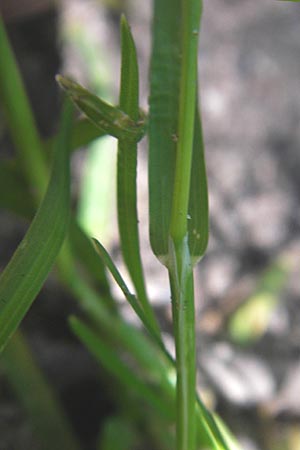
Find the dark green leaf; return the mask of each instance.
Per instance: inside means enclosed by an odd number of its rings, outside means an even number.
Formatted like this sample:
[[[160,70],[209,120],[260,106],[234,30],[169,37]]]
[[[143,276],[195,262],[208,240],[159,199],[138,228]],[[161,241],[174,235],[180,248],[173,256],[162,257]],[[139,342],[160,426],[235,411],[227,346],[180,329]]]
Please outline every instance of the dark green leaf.
[[[71,126],[72,122],[72,112],[71,105],[67,103],[63,112],[61,130],[57,144],[51,178],[45,197],[25,236],[2,274],[0,278],[0,351],[4,348],[8,340],[20,323],[42,286],[52,266],[62,244],[67,230],[70,208],[69,144]]]
[[[131,293],[126,284],[120,273],[114,264],[110,256],[103,246],[96,239],[92,239],[96,251],[100,257],[104,264],[108,269],[116,282],[120,288],[128,302],[141,320],[144,324],[148,324],[147,319],[142,309],[137,300],[136,296]]]
[[[169,420],[173,418],[173,411],[165,401],[160,394],[151,389],[144,381],[139,378],[134,369],[130,369],[114,352],[111,347],[107,346],[102,339],[99,338],[95,332],[81,321],[74,317],[73,316],[70,320],[71,327],[74,332],[87,347],[89,350],[103,366],[117,378],[120,383],[134,392],[151,406],[164,418]]]
[[[153,252],[163,264],[167,264],[169,230],[170,226],[175,167],[178,117],[179,99],[180,61],[180,16],[179,12],[181,9],[180,0],[170,0],[168,1],[156,1],[154,5],[154,14],[152,32],[153,43],[151,60],[150,85],[149,144],[149,208],[150,230],[150,240]],[[176,20],[173,19],[176,14]]]
[[[150,85],[151,83],[149,126],[149,193],[150,239],[153,252],[163,264],[168,265],[169,235],[173,194],[176,156],[178,120],[181,51],[180,42],[180,29],[181,25],[179,12],[174,18],[174,11],[180,11],[181,6],[179,0],[160,1],[155,2],[155,13],[153,21],[153,45],[151,61],[151,70]],[[189,245],[192,262],[196,263],[205,251],[208,239],[208,197],[201,120],[198,109],[196,109],[190,192],[188,214],[187,218],[189,235]]]
[[[137,143],[123,139],[119,139],[118,148],[117,192],[118,204],[118,221],[120,238],[123,257],[127,267],[135,288],[139,302],[153,327],[158,331],[158,326],[147,296],[140,251],[138,227],[137,200],[136,184],[137,176]],[[139,92],[139,82],[137,58],[135,44],[128,25],[124,16],[122,16],[121,23],[121,42],[122,54],[121,75],[120,98],[120,107],[132,120],[137,121],[139,114],[139,107],[138,102]]]
[[[0,97],[11,136],[16,148],[18,160],[21,162],[22,169],[27,180],[31,182],[31,187],[38,190],[37,193],[41,195],[46,186],[47,173],[44,161],[42,144],[36,128],[35,120],[33,116],[28,98],[26,94],[18,67],[7,37],[3,22],[0,16]]]

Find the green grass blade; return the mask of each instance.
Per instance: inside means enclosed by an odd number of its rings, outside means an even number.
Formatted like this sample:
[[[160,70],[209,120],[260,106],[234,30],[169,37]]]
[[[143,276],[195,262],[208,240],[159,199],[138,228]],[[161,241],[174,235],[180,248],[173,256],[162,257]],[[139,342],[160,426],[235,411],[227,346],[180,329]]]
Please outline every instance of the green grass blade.
[[[39,440],[41,450],[59,450],[63,449],[74,450],[79,450],[80,446],[58,399],[45,379],[43,374],[37,365],[29,348],[20,331],[17,331],[9,343],[2,355],[1,362],[2,363],[9,382],[20,399],[28,415],[31,422],[32,428]]]
[[[121,71],[120,94],[119,102],[121,110],[125,112],[133,121],[137,121],[139,117],[139,83],[138,64],[135,44],[131,32],[130,28],[124,15],[121,18]]]
[[[62,117],[61,132],[57,144],[51,177],[46,194],[27,232],[7,266],[0,277],[0,351],[4,348],[10,337],[16,329],[32,303],[43,284],[52,266],[64,239],[67,229],[70,207],[69,145],[70,132],[72,121],[72,108],[68,101],[65,106]]]
[[[142,399],[147,402],[164,418],[171,420],[173,417],[173,411],[164,401],[164,400],[159,393],[155,393],[146,383],[137,376],[134,369],[130,369],[114,352],[111,348],[104,343],[92,329],[73,316],[70,320],[70,324],[73,331],[82,342],[86,345],[89,350],[95,357],[108,371],[112,373],[114,377],[127,388],[131,389],[134,392]]]
[[[160,380],[159,384],[164,387],[167,398],[175,398],[175,390],[168,380],[169,375],[175,366],[175,362],[169,354],[166,358],[166,352],[157,339],[157,343],[163,353],[159,354],[147,339],[145,335],[140,331],[129,325],[118,317],[110,315],[105,308],[103,310],[103,302],[75,273],[71,275],[72,280],[69,284],[83,309],[89,317],[92,322],[99,327],[106,335],[106,340],[110,335],[117,344],[118,348],[123,348],[133,356],[139,365],[145,369],[148,374],[154,371],[154,378]],[[198,442],[203,446],[200,448],[209,448],[215,450],[230,450],[226,447],[218,446],[214,444],[216,440],[215,436],[218,430],[212,415],[206,408],[199,398],[198,399],[200,407],[197,426],[201,433]],[[112,273],[121,289],[123,288],[126,293],[130,293],[123,280],[118,280],[118,272],[109,256],[103,247],[97,242],[95,242],[96,249],[105,264]]]
[[[167,358],[168,364],[171,363],[175,368],[175,362],[170,355],[166,355],[166,351],[162,346],[159,336],[155,335],[155,331],[151,329],[151,325],[147,321],[136,300],[135,296],[131,294],[123,279],[118,271],[109,255],[101,244],[97,241],[93,240],[97,252],[110,272],[125,296],[151,335],[153,336],[159,347]],[[219,436],[220,433],[212,415],[207,409],[200,399],[198,399],[199,404],[199,408],[201,412],[198,417],[199,422],[198,426],[203,431],[198,441],[206,445],[208,442],[212,449],[217,450],[228,450],[227,447],[213,447],[213,443],[218,439],[214,437],[214,435]],[[166,365],[165,367],[166,374],[169,370]],[[149,354],[149,350],[145,351]]]
[[[80,274],[71,256],[67,245],[68,241],[64,245],[64,260],[60,262],[60,275],[62,280],[68,289],[76,298],[82,310],[93,324],[104,334],[105,338],[115,343],[118,349],[127,351],[137,362],[140,366],[145,368],[146,373],[155,372],[158,374],[164,374],[164,368],[161,356],[153,342],[141,331],[127,323],[124,319],[117,314],[111,312],[107,307],[101,296],[95,290]]]
[[[149,320],[147,315],[145,314],[138,301],[135,295],[131,293],[120,273],[113,262],[110,256],[103,246],[95,239],[93,239],[94,246],[96,251],[107,268],[120,288],[128,302],[131,306],[146,328],[153,337],[161,343],[160,336],[157,331]]]
[[[174,13],[181,17],[181,30],[179,44],[181,53],[180,70],[179,103],[177,132],[176,159],[175,174],[173,190],[170,229],[170,237],[177,243],[181,242],[185,237],[187,233],[188,209],[190,193],[190,185],[193,149],[196,99],[197,91],[197,80],[198,40],[200,24],[200,20],[202,12],[202,0],[181,0],[181,11]]]
[[[197,263],[204,253],[207,247],[209,234],[208,190],[207,185],[204,145],[202,131],[201,120],[198,106],[196,106],[196,111],[194,129],[194,136],[192,162],[191,181],[188,214],[188,236],[190,253],[193,264]]]
[[[65,90],[67,94],[75,104],[87,117],[93,124],[97,126],[103,131],[119,139],[124,139],[137,142],[145,135],[145,117],[142,115],[139,116],[138,120],[134,121],[124,112],[120,109],[105,102],[98,97],[87,90],[77,83],[66,78],[58,74],[56,78],[61,87]]]
[[[136,181],[137,177],[137,143],[123,139],[119,139],[118,144],[118,157],[117,188],[118,210],[118,222],[122,253],[125,262],[134,285],[138,299],[145,313],[155,329],[159,330],[153,311],[147,296],[140,252],[138,225]],[[120,107],[133,121],[137,121],[139,116],[139,82],[137,58],[135,45],[128,25],[124,16],[121,18],[121,41],[122,55],[121,74],[120,97]]]
[[[181,24],[179,11],[181,7],[179,0],[156,1],[153,22],[153,44],[151,61],[150,82],[151,87],[150,100],[149,133],[149,189],[150,239],[153,252],[163,264],[168,265],[168,241],[174,185],[176,155],[179,138],[178,121],[181,54],[180,37]],[[189,198],[187,220],[189,239],[189,246],[193,264],[195,264],[204,253],[207,245],[208,237],[208,199],[201,120],[197,107],[194,125],[194,137],[192,155],[192,162],[191,183],[189,189]],[[186,178],[184,182],[188,184]]]
[[[31,109],[15,59],[7,37],[3,22],[0,15],[0,96],[9,128],[18,154],[19,159],[27,177],[32,183],[32,187],[38,188],[42,193],[46,186],[47,174],[44,163],[43,156],[43,148],[37,131],[35,121]]]
[[[180,73],[180,48],[179,44],[180,32],[180,0],[169,0],[165,1],[157,0],[154,4],[154,13],[152,31],[152,50],[150,74],[150,97],[149,134],[149,203],[150,239],[152,250],[162,263],[166,264],[168,256],[168,241],[171,213],[175,166],[176,144],[178,138],[177,129],[179,100],[178,96]]]
[[[77,258],[80,263],[86,270],[90,277],[96,282],[102,296],[107,297],[111,297],[109,283],[106,274],[105,267],[102,261],[99,257],[90,239],[77,222],[74,218],[71,218],[70,225],[69,235],[72,251]]]
[[[71,217],[69,232],[69,236],[72,250],[76,259],[85,270],[88,277],[100,290],[102,297],[107,300],[109,306],[114,310],[116,309],[110,294],[110,288],[102,261],[97,254],[90,239],[81,228],[75,219]],[[31,195],[30,191],[23,178],[16,169],[15,165],[8,161],[2,161],[0,164],[0,207],[15,214],[26,219],[31,219],[34,215],[34,206],[35,202]]]
[[[197,397],[197,407],[196,411],[197,423],[197,442],[201,442],[201,445],[207,445],[214,450],[239,450],[236,448],[231,448],[227,443],[227,434],[229,437],[229,431],[225,432],[225,425],[223,428],[219,427],[220,421],[218,423],[216,416],[211,413],[204,405],[199,397]]]

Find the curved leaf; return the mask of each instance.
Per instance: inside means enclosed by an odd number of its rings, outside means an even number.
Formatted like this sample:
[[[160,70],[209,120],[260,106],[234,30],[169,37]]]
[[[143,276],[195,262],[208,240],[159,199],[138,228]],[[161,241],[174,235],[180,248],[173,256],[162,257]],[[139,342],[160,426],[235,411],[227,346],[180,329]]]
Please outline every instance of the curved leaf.
[[[9,339],[20,323],[42,286],[51,268],[63,242],[67,230],[70,208],[69,148],[72,119],[72,112],[71,103],[67,102],[63,111],[61,131],[58,139],[50,182],[44,198],[27,232],[0,278],[0,351],[2,351]]]

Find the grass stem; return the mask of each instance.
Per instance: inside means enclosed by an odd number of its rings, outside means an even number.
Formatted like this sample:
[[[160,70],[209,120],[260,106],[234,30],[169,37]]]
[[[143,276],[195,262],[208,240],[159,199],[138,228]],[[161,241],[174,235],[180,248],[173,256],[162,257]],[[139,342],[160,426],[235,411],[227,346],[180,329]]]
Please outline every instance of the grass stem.
[[[182,0],[181,5],[182,22],[181,29],[181,66],[179,100],[179,117],[178,126],[174,186],[170,225],[169,254],[169,273],[172,297],[172,305],[176,351],[177,381],[177,404],[176,435],[177,450],[196,450],[196,440],[195,425],[196,421],[195,398],[196,370],[194,305],[193,272],[188,241],[188,211],[190,192],[191,169],[193,150],[195,107],[197,88],[197,57],[199,26],[202,8],[202,0]]]

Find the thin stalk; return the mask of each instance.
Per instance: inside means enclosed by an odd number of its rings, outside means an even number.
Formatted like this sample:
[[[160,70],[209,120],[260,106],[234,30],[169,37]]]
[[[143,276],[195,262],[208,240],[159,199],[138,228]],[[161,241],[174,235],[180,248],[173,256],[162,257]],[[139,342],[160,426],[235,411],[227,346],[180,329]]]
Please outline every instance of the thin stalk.
[[[196,450],[196,406],[195,402],[196,366],[193,273],[188,241],[188,225],[187,220],[190,191],[191,169],[193,146],[195,109],[197,78],[197,57],[199,26],[202,7],[201,0],[182,0],[181,5],[182,20],[181,39],[181,52],[182,56],[179,99],[179,120],[178,125],[175,174],[170,226],[169,253],[169,274],[172,297],[172,305],[176,351],[177,385],[177,399],[176,434],[177,450]]]
[[[177,374],[176,393],[176,434],[177,450],[194,450],[196,443],[196,431],[195,395],[196,373],[195,333],[193,271],[189,251],[187,238],[185,238],[180,245],[175,246],[170,240],[170,257],[169,276],[172,298],[172,309],[176,351],[176,370]]]

